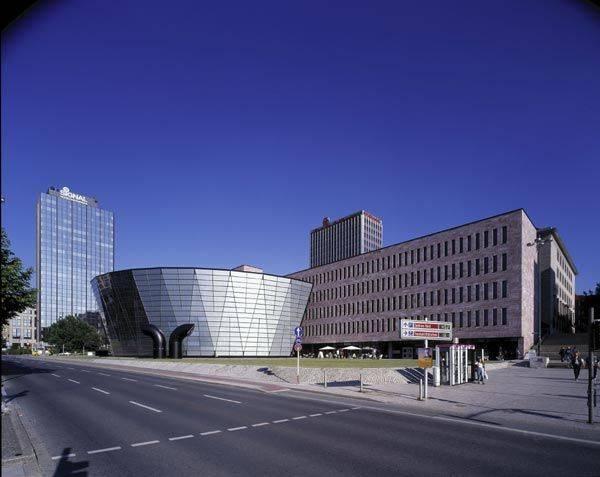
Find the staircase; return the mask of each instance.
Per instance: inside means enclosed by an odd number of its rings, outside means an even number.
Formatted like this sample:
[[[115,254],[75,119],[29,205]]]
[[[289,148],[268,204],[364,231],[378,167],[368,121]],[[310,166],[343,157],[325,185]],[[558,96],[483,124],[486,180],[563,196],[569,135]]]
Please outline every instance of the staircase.
[[[588,333],[578,333],[574,334],[566,333],[555,333],[544,338],[541,345],[540,356],[547,357],[550,359],[549,367],[569,367],[569,363],[561,363],[559,351],[562,345],[566,348],[570,346],[575,346],[577,350],[581,353],[587,350],[587,346],[589,337]],[[537,349],[536,344],[531,349]]]

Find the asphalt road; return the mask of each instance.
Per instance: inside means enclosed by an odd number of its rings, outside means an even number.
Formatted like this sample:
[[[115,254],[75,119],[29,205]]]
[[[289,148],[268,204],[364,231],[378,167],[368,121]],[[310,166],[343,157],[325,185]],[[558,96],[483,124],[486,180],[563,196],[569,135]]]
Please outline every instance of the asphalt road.
[[[360,475],[374,476],[393,475],[487,475],[600,476],[600,432],[598,440],[559,438],[465,423],[458,420],[415,415],[392,409],[375,409],[364,401],[310,397],[291,393],[268,394],[258,391],[113,369],[100,369],[94,366],[19,357],[3,357],[3,371],[6,394],[23,414],[24,424],[32,437],[44,475],[134,476],[267,475],[305,476]]]

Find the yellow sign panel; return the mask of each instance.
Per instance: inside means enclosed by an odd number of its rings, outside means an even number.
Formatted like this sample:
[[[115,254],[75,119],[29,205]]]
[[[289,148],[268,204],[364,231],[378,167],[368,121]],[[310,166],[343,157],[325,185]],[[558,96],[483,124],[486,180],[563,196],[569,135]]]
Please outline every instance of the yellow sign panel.
[[[433,365],[433,352],[432,348],[418,348],[418,368],[431,368]]]

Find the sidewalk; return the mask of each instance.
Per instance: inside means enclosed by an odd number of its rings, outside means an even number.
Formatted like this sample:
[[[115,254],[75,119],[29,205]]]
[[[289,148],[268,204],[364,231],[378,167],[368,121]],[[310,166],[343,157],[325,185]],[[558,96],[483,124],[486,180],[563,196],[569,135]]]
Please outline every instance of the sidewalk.
[[[32,445],[15,409],[9,406],[6,412],[2,412],[2,467],[1,471],[3,477],[32,477],[41,475]]]

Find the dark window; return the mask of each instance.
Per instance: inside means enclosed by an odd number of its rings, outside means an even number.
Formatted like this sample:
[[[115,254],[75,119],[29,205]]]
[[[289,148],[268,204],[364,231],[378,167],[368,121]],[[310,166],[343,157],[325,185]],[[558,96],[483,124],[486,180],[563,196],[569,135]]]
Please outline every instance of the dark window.
[[[456,251],[456,240],[454,239],[452,239],[452,255],[455,255]]]
[[[479,301],[480,297],[480,286],[481,285],[477,284],[475,286],[475,301]]]
[[[448,241],[445,241],[444,246],[444,256],[448,256]]]
[[[467,327],[471,327],[471,323],[472,313],[469,309],[469,311],[467,311]]]
[[[498,243],[498,230],[499,229],[495,228],[493,230],[493,239],[492,237],[493,242],[493,246],[496,246]]]
[[[452,278],[453,280],[456,279],[456,266],[453,262],[452,267]]]
[[[480,234],[479,232],[475,234],[475,249],[478,250],[480,249]]]
[[[471,251],[472,245],[472,238],[470,234],[468,237],[467,235],[467,251]]]
[[[479,275],[480,271],[480,259],[476,259],[475,262],[475,275]]]
[[[488,257],[484,257],[484,274],[487,274],[489,271],[489,261]]]
[[[463,312],[459,312],[459,327],[463,327],[464,323],[463,325]]]
[[[459,278],[463,278],[464,272],[464,264],[465,263],[461,262],[459,264]]]
[[[502,271],[506,271],[507,269],[507,255],[508,254],[504,253],[502,255]]]
[[[493,271],[494,273],[498,271],[498,264],[497,255],[495,255],[491,258],[493,258]]]
[[[470,277],[471,277],[471,273],[472,263],[470,259],[467,263],[467,276]]]
[[[484,231],[484,248],[487,248],[489,245],[489,231],[485,230],[487,231]]]
[[[502,319],[502,325],[507,325],[507,308],[502,308],[501,313],[502,311],[501,321]]]
[[[460,237],[459,240],[459,253],[463,253],[464,251],[464,242],[463,237]]]
[[[488,300],[489,296],[488,297],[489,293],[488,294],[489,288],[488,283],[485,283],[484,286],[484,300]]]
[[[463,303],[463,287],[461,287],[463,286],[459,287],[459,303]]]
[[[454,288],[452,288],[452,304],[455,304],[456,302],[456,289]]]
[[[472,289],[471,285],[468,285],[467,288],[467,302],[471,302],[471,295]]]
[[[493,326],[497,326],[497,310],[495,307],[493,310],[493,323],[492,321]]]
[[[502,298],[507,298],[507,281],[505,280],[503,281],[502,282]]]
[[[478,327],[480,326],[480,314],[479,310],[476,310],[475,313],[475,326]]]
[[[493,284],[493,299],[497,299],[498,297],[498,283],[494,281]]]
[[[507,226],[503,226],[502,229],[502,242],[503,244],[507,243]]]
[[[486,308],[484,311],[484,326],[488,326],[489,324],[488,314],[488,310]]]

